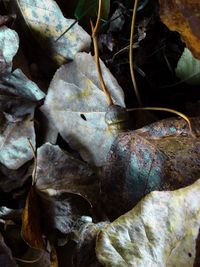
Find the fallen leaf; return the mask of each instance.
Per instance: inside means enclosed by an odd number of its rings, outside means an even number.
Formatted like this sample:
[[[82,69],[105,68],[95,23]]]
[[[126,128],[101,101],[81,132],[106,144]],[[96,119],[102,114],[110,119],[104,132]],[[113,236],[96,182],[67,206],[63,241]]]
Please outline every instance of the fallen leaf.
[[[25,24],[33,36],[40,45],[42,49],[60,65],[69,60],[73,59],[76,53],[80,51],[85,51],[89,50],[91,41],[90,37],[82,28],[82,27],[76,24],[61,38],[57,40],[61,35],[75,20],[71,19],[66,19],[63,15],[59,7],[55,1],[51,0],[14,0],[7,3],[13,11],[18,14],[19,18],[21,18],[21,23]]]
[[[28,145],[28,141],[27,141],[29,138],[35,147],[35,136],[34,127],[33,123],[32,116],[29,116],[23,120],[19,122],[13,123],[5,119],[5,117],[0,120],[1,125],[0,144],[0,162],[5,166],[10,169],[15,170],[22,166],[23,164],[32,159],[33,155],[32,156],[30,148]]]
[[[4,241],[3,237],[0,232],[0,266],[7,267],[17,267],[17,265],[14,260],[12,256],[12,254],[10,250],[6,245]]]
[[[179,0],[160,0],[160,11],[161,19],[170,29],[174,31],[178,31],[181,35],[187,46],[191,51],[196,58],[200,59],[200,31],[199,29],[200,19],[199,15],[200,11],[200,2],[196,0],[187,0],[183,1]]]
[[[31,247],[36,249],[45,250],[46,246],[45,242],[42,236],[41,219],[41,213],[39,199],[35,191],[35,186],[32,186],[32,187],[27,197],[22,219],[22,236],[26,243],[30,245]]]
[[[97,206],[99,201],[98,194],[99,196],[99,186],[97,177],[87,164],[76,159],[66,152],[63,152],[58,146],[54,146],[48,143],[47,143],[38,149],[37,156],[36,188],[37,193],[40,197],[40,201],[42,209],[43,216],[47,222],[45,228],[59,230],[61,233],[66,234],[70,232],[75,221],[80,217],[89,213],[92,206]]]
[[[76,238],[74,240],[76,241],[77,245],[75,249],[73,260],[73,263],[74,261],[76,267],[98,267],[102,266],[98,261],[96,256],[95,249],[96,238],[101,229],[103,229],[109,223],[107,222],[94,223],[90,222],[84,221],[84,218],[81,218],[76,224],[76,225],[73,230],[73,234],[74,234]]]
[[[52,244],[51,249],[50,259],[51,263],[51,267],[58,267],[59,266],[57,254],[57,253],[55,248]]]
[[[51,145],[50,143],[46,143],[37,150],[37,162],[36,183],[36,187],[39,192],[49,194],[50,196],[57,195],[64,193],[70,193],[80,195],[86,199],[92,205],[97,204],[98,200],[99,187],[99,183],[97,178],[94,172],[88,165],[81,161],[76,159],[68,153],[63,151],[57,146]]]
[[[50,253],[46,251],[37,250],[32,248],[29,248],[26,252],[25,254],[24,252],[23,258],[19,258],[18,264],[19,262],[19,267],[28,267],[26,266],[33,267],[53,267],[51,266],[50,257]],[[26,262],[21,262],[24,261]]]
[[[195,259],[193,267],[198,267],[200,264],[200,229],[199,232],[198,236],[196,240],[196,248],[195,246],[196,252]]]
[[[6,220],[19,221],[21,220],[22,210],[23,209],[11,209],[4,206],[1,206],[0,209],[0,219]]]
[[[88,165],[74,158],[69,154],[63,151],[57,146],[47,143],[37,149],[37,164],[36,181],[29,194],[31,194],[27,199],[23,220],[23,235],[28,244],[33,247],[40,247],[42,235],[43,233],[51,242],[60,237],[59,233],[64,235],[71,233],[75,222],[82,216],[91,214],[92,205],[98,205],[99,184],[94,172],[90,169]],[[39,229],[41,226],[41,233],[34,226],[37,225]],[[33,199],[37,197],[37,202]],[[43,221],[46,225],[41,225]]]
[[[181,81],[185,82],[189,84],[195,85],[199,85],[200,83],[200,60],[197,59],[193,57],[193,56],[189,49],[185,48],[185,49],[181,57],[178,62],[177,67],[175,70],[176,74],[177,77],[181,79]]]
[[[14,72],[6,74],[0,78],[0,152],[1,150],[0,158],[0,162],[8,168],[14,170],[20,168],[23,164],[32,159],[33,155],[27,141],[29,138],[34,147],[35,145],[35,134],[33,118],[34,118],[34,111],[36,107],[44,97],[45,95],[37,86],[36,84],[31,81],[17,68]]]
[[[101,264],[106,267],[122,267],[135,266],[139,267],[148,266],[174,266],[179,267],[183,266],[192,267],[194,263],[196,252],[195,248],[200,226],[200,179],[197,182],[185,188],[174,191],[158,192],[152,192],[141,201],[133,209],[102,229],[100,231],[97,237],[96,248],[97,257]]]
[[[100,87],[94,59],[90,54],[84,53],[78,53],[75,58],[74,61],[61,67],[56,73],[50,85],[44,106],[41,108],[46,115],[59,132],[64,140],[68,142],[70,146],[76,150],[78,150],[84,160],[94,165],[101,166],[105,163],[106,157],[109,150],[120,129],[113,129],[106,123],[105,116],[108,110],[108,106],[105,95]],[[124,95],[122,90],[116,80],[102,62],[101,63],[102,70],[105,82],[115,104],[124,107]]]
[[[29,169],[29,162],[28,162],[16,170],[12,170],[5,167],[4,165],[0,164],[0,187],[1,191],[5,192],[10,192],[13,190],[18,189],[23,186],[23,185],[31,175],[31,171]]]
[[[12,67],[12,60],[15,55],[17,52],[19,45],[19,38],[17,34],[14,30],[12,30],[5,26],[0,26],[0,77],[6,73],[11,71]]]
[[[56,144],[58,136],[58,131],[55,127],[48,115],[47,115],[43,109],[43,106],[41,106],[38,111],[38,115],[37,119],[39,122],[40,128],[39,137],[40,135],[41,144],[48,143],[48,142],[52,144]]]
[[[197,138],[192,137],[187,124],[184,120],[174,119],[169,119],[163,120],[134,131],[130,131],[119,134],[114,142],[108,155],[107,161],[104,167],[104,172],[101,178],[101,191],[103,200],[107,214],[112,220],[123,214],[132,208],[148,193],[154,190],[164,190],[168,189],[172,190],[189,185],[199,177],[200,163],[199,155],[200,151],[200,118],[198,117],[191,119],[193,128],[196,132]]]
[[[38,87],[35,83],[27,78],[20,69],[15,69],[13,72],[8,74],[1,77],[0,89],[1,95],[3,94],[5,95],[18,97],[19,99],[23,98],[27,101],[29,101],[36,102],[41,100],[44,99],[45,95]]]

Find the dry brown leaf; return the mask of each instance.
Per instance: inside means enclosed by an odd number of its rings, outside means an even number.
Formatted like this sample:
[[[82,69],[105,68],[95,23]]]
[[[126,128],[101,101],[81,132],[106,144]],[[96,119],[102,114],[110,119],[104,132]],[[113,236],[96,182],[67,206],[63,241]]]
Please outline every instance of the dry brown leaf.
[[[200,26],[199,28],[200,22],[200,0],[160,0],[160,10],[161,20],[171,29],[169,30],[177,31],[180,33],[187,45],[187,46],[192,52],[195,57],[200,59]]]
[[[58,146],[54,146],[49,143],[46,143],[37,150],[37,170],[35,179],[36,183],[32,187],[28,195],[23,215],[22,230],[22,235],[24,239],[32,248],[45,249],[45,244],[41,234],[43,234],[52,242],[59,236],[69,234],[72,230],[75,222],[83,215],[90,215],[92,206],[92,204],[98,205],[99,188],[97,178],[92,169],[85,163],[75,159],[69,154],[61,150]],[[45,225],[42,225],[42,221],[45,221]],[[55,257],[54,252],[52,252],[53,258]]]
[[[110,219],[114,219],[134,207],[145,195],[154,190],[174,190],[188,185],[197,180],[199,176],[200,164],[200,160],[199,156],[200,150],[200,118],[197,117],[191,120],[193,127],[197,134],[196,138],[192,137],[186,121],[175,119],[169,119],[163,120],[134,131],[129,131],[118,135],[114,142],[108,155],[107,161],[104,167],[104,174],[101,180],[101,187],[102,197],[105,204],[105,208]]]
[[[58,267],[59,266],[57,254],[56,250],[54,246],[55,245],[51,245],[51,250],[50,259],[51,263],[50,267]]]
[[[40,212],[37,195],[35,191],[35,187],[33,186],[30,191],[27,197],[26,203],[23,214],[22,223],[22,236],[25,241],[33,248],[45,250],[46,245],[42,237],[41,223],[40,218]]]

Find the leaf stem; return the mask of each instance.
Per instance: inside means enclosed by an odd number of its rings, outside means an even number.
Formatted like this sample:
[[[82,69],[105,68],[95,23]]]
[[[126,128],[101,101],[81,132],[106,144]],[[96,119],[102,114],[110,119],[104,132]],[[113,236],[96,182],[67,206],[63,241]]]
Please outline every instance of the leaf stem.
[[[140,108],[135,108],[127,109],[127,111],[145,110],[159,111],[163,111],[175,114],[179,116],[185,120],[188,124],[190,132],[193,137],[196,137],[192,129],[191,121],[190,120],[187,116],[180,112],[172,109],[160,107],[142,107]]]
[[[92,31],[92,36],[93,38],[97,36],[97,34],[99,27],[101,19],[102,11],[102,0],[99,0],[98,11],[96,23],[94,29]]]
[[[94,26],[91,20],[90,20],[92,31],[92,35],[94,50],[94,54],[95,58],[96,66],[97,69],[99,82],[102,89],[105,94],[109,106],[112,105],[113,105],[113,101],[109,92],[106,86],[103,78],[102,71],[99,58],[98,43],[97,37],[98,29],[100,24],[102,9],[102,0],[99,0],[99,4],[98,13],[97,19],[95,27]]]
[[[34,150],[34,148],[29,138],[28,141],[28,142],[33,154],[34,162],[34,167],[32,175],[32,187],[34,185],[36,181],[34,180],[36,180],[36,176],[37,162],[36,154]]]
[[[131,77],[134,89],[138,104],[141,108],[142,104],[140,96],[137,85],[135,77],[133,62],[133,41],[135,25],[136,14],[138,5],[138,0],[135,0],[134,5],[132,19],[131,28],[130,39],[129,56],[129,61]]]

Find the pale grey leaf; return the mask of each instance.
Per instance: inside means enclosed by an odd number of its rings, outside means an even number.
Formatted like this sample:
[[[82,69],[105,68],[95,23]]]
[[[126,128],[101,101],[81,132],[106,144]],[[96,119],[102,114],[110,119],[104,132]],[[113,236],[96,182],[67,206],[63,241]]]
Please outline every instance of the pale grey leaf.
[[[123,215],[101,230],[97,237],[96,250],[97,256],[102,265],[108,267],[122,267],[135,266],[139,267],[148,266],[161,267],[159,266],[176,267],[192,267],[195,259],[196,249],[196,240],[199,234],[200,222],[200,179],[197,182],[185,188],[174,191],[165,191],[161,192],[155,191],[151,193],[138,203],[137,206],[127,213]]]
[[[90,54],[84,53],[78,53],[76,56],[74,61],[61,67],[56,73],[50,85],[47,96],[45,101],[44,110],[56,127],[62,136],[74,149],[78,150],[84,160],[92,164],[99,166],[103,165],[110,147],[118,133],[117,131],[110,129],[105,121],[105,117],[108,107],[105,95],[100,88],[94,59]],[[115,104],[124,107],[124,95],[122,90],[115,79],[105,65],[101,61],[102,70],[105,81],[106,84]]]
[[[6,73],[11,71],[12,67],[12,60],[15,55],[17,52],[19,45],[19,39],[17,33],[13,30],[10,29],[5,26],[1,26],[3,27],[0,27],[0,76]]]
[[[29,116],[21,121],[14,123],[7,121],[9,120],[0,119],[0,156],[0,163],[10,169],[15,170],[22,166],[23,164],[32,159],[33,153],[29,145],[28,138],[35,148],[35,136],[34,125],[32,119],[33,118]]]

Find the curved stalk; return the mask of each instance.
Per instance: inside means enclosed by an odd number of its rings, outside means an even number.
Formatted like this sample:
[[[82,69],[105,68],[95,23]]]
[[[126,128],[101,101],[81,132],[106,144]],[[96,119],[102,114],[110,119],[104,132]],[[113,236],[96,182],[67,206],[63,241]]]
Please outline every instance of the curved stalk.
[[[163,111],[175,114],[179,116],[185,120],[188,124],[190,132],[193,137],[196,137],[192,129],[191,121],[190,120],[187,116],[180,112],[172,109],[160,107],[142,107],[140,108],[135,108],[127,109],[127,111],[145,110],[159,111]]]
[[[99,0],[98,11],[98,13],[96,23],[94,29],[93,28],[92,33],[93,37],[97,35],[101,19],[102,11],[102,0]]]
[[[102,11],[102,0],[99,0],[99,4],[98,13],[97,19],[95,27],[93,25],[92,21],[90,21],[92,30],[92,35],[94,50],[94,54],[95,58],[96,66],[97,69],[99,82],[102,89],[105,94],[107,101],[108,105],[113,105],[113,101],[109,92],[106,86],[104,81],[100,64],[99,55],[98,46],[98,42],[97,35],[100,23]]]
[[[133,41],[135,25],[136,14],[138,5],[138,0],[135,0],[134,5],[132,19],[131,28],[130,39],[129,56],[129,61],[131,77],[134,89],[138,104],[141,108],[142,104],[140,96],[137,85],[135,77],[133,62]]]
[[[32,186],[35,184],[36,180],[36,176],[37,162],[36,154],[34,150],[34,148],[30,140],[28,138],[28,142],[33,154],[34,162],[34,167],[32,175]]]

